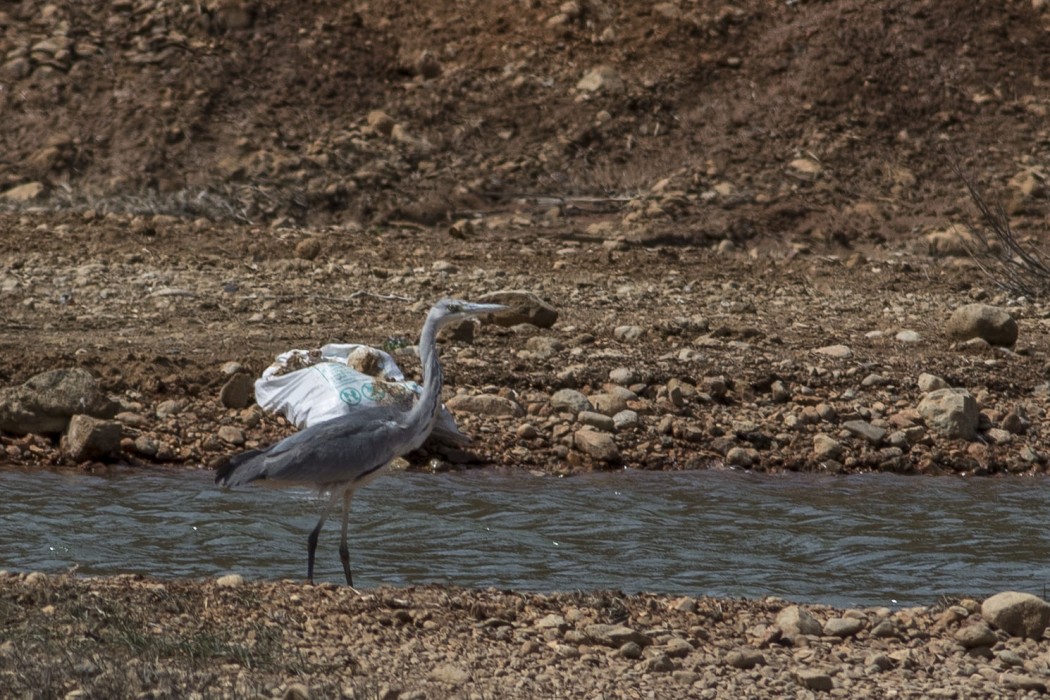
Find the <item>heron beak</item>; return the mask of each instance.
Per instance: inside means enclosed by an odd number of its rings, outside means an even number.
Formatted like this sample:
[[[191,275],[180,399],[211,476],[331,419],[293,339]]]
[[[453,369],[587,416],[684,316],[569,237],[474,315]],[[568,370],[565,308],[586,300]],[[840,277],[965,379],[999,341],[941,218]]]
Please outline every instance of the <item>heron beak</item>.
[[[507,310],[511,307],[499,304],[468,303],[464,305],[462,312],[471,316],[486,315]]]

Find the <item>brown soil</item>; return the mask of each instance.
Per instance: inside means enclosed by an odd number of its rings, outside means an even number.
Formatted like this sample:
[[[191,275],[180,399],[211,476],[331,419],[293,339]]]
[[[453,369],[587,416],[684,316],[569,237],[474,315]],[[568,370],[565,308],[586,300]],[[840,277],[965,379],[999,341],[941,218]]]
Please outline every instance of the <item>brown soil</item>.
[[[4,194],[3,384],[14,384],[52,366],[84,365],[140,420],[126,428],[124,459],[210,465],[231,450],[215,433],[225,423],[247,430],[248,445],[273,440],[288,430],[269,417],[226,410],[216,401],[224,362],[235,359],[257,374],[279,351],[340,340],[380,344],[390,336],[415,337],[425,307],[442,294],[469,297],[504,287],[534,290],[562,312],[548,342],[496,329],[446,355],[452,391],[500,391],[529,409],[526,421],[460,417],[479,436],[476,450],[450,461],[567,471],[602,466],[573,446],[574,417],[550,409],[550,392],[567,386],[598,393],[616,365],[637,373],[639,428],[616,436],[620,455],[604,464],[671,469],[728,463],[758,469],[828,468],[811,454],[814,433],[831,433],[848,448],[831,469],[988,472],[1042,470],[1049,452],[1041,437],[1044,329],[1042,304],[1002,293],[966,259],[929,256],[953,251],[951,229],[973,210],[953,161],[1006,206],[1024,242],[1046,234],[1050,36],[1044,3],[661,3],[472,4],[219,2],[171,4],[128,0],[111,4],[25,2],[0,13],[3,55],[0,189]],[[981,399],[983,442],[966,444],[920,430],[888,447],[842,430],[850,418],[892,429],[922,428],[915,380],[922,371],[937,374]],[[972,299],[1006,305],[1023,326],[1016,354],[950,344],[942,329],[952,308]],[[2,437],[13,461],[67,462],[47,439]],[[853,358],[833,361],[812,351],[833,342],[851,345]],[[156,420],[155,406],[173,398],[179,415]],[[917,346],[894,340],[902,328],[921,333]],[[642,336],[628,341],[613,331],[637,324]]]

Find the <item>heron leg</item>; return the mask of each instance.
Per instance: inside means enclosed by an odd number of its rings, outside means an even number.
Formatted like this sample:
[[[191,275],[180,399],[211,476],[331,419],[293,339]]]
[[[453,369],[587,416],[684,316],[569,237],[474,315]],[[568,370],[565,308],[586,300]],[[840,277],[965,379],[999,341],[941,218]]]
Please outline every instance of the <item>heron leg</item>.
[[[347,583],[348,586],[353,586],[349,555],[348,540],[348,524],[351,500],[353,493],[353,489],[347,489],[343,494],[343,506],[341,536],[339,552]]]
[[[330,497],[321,514],[319,521],[308,537],[308,574],[307,578],[309,583],[313,584],[313,573],[316,548],[320,531],[326,521],[330,511],[339,495],[339,492],[333,492]]]

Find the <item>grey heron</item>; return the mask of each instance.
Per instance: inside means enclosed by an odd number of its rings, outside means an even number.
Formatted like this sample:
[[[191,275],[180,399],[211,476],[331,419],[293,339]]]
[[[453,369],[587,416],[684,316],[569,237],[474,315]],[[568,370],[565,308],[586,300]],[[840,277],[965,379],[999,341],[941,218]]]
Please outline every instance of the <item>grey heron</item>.
[[[431,308],[423,325],[418,348],[424,374],[422,391],[416,403],[406,413],[385,405],[360,410],[311,426],[263,449],[250,450],[236,455],[217,472],[216,482],[228,488],[259,480],[268,480],[282,484],[315,486],[331,494],[317,524],[308,537],[308,559],[307,578],[312,584],[315,554],[319,533],[336,501],[341,497],[343,502],[342,526],[339,552],[347,584],[353,586],[347,541],[349,511],[352,496],[356,489],[373,479],[391,461],[420,447],[432,431],[441,405],[442,371],[436,347],[436,338],[440,328],[464,319],[500,311],[507,307],[496,304],[479,304],[443,298]]]

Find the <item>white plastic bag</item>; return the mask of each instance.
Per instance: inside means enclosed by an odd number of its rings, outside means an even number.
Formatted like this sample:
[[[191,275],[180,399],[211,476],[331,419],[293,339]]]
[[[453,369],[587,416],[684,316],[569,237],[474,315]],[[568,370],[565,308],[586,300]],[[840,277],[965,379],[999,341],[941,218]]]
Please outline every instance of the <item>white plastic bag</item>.
[[[300,429],[353,412],[356,408],[377,405],[395,405],[406,413],[423,388],[416,383],[407,381],[392,356],[378,349],[358,344],[327,344],[318,351],[293,350],[280,354],[255,383],[255,399],[264,410],[281,413]],[[468,444],[471,440],[459,431],[451,414],[442,406],[431,437],[453,444]],[[367,369],[369,374],[347,364],[348,360]]]

